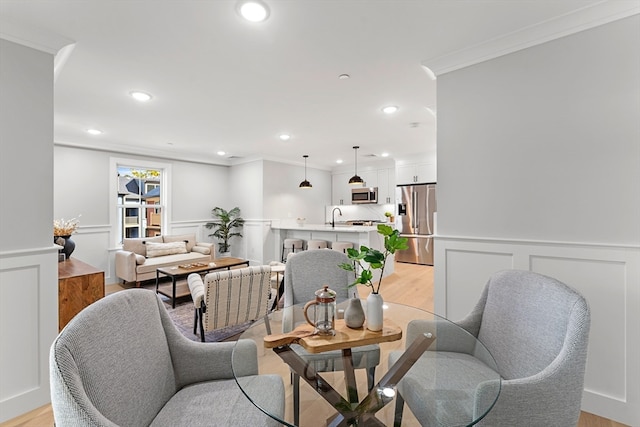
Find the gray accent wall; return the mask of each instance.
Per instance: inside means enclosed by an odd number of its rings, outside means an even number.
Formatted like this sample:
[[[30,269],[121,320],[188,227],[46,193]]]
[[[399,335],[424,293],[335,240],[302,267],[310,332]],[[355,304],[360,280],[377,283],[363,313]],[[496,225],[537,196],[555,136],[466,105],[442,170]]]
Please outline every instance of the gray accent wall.
[[[0,236],[0,360],[0,423],[45,404],[49,402],[48,350],[58,331],[57,247],[53,245],[52,219],[53,191],[52,175],[53,171],[53,54],[0,39]]]
[[[635,15],[438,76],[438,236],[435,243],[435,311],[457,321],[471,310],[490,274],[502,269],[530,270],[559,279],[581,292],[590,304],[592,319],[582,409],[630,425],[640,425],[640,290],[640,15]]]
[[[524,50],[438,77],[438,227],[441,234],[480,237],[497,237],[614,244],[638,244],[640,237],[640,82],[639,16],[635,16]]]

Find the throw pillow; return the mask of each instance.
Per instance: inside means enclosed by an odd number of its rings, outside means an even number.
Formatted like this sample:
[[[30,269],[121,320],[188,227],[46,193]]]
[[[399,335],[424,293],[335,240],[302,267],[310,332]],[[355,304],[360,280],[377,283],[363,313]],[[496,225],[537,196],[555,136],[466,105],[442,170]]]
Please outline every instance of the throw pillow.
[[[182,242],[160,243],[146,242],[147,258],[157,257],[162,256],[176,254],[183,254],[187,253],[186,244],[183,240]]]
[[[139,254],[135,254],[136,262],[137,265],[140,265],[145,263],[146,258],[143,256]]]
[[[166,243],[176,242],[177,241],[186,242],[186,247],[188,252],[191,252],[196,243],[196,238],[195,234],[185,234],[181,235],[167,235],[163,236],[163,242]]]
[[[204,255],[210,255],[210,251],[211,252],[209,247],[199,246],[195,246],[192,248],[192,252],[196,252],[200,253]]]
[[[146,242],[155,242],[162,243],[163,241],[161,235],[156,237],[136,238],[125,238],[123,241],[123,250],[133,252],[142,256],[146,256]]]

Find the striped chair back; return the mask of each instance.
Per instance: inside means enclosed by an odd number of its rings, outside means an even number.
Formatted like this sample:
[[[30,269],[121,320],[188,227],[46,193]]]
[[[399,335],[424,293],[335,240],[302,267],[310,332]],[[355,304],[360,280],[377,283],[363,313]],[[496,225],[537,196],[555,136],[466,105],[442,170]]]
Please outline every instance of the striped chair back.
[[[263,265],[229,270],[212,272],[207,274],[204,279],[204,300],[206,307],[202,320],[205,331],[209,331],[253,321],[265,316],[268,312],[268,305],[270,293],[270,283],[271,267]]]

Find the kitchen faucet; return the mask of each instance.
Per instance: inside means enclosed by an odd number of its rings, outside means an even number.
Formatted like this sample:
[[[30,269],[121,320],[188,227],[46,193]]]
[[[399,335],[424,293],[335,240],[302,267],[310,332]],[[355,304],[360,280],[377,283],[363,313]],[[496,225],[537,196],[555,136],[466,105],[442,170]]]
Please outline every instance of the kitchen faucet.
[[[335,228],[335,211],[338,210],[340,216],[342,216],[342,213],[339,207],[335,207],[332,211],[332,228]]]

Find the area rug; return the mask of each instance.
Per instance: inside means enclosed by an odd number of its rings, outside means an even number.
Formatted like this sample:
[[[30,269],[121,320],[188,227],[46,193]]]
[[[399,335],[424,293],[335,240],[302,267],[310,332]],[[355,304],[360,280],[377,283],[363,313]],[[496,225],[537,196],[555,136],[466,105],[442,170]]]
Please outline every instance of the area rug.
[[[175,308],[171,308],[171,303],[169,299],[162,298],[169,314],[179,331],[186,337],[194,341],[200,341],[200,336],[193,333],[194,317],[194,305],[190,298],[186,298],[177,299]],[[251,322],[244,324],[207,332],[205,332],[205,342],[210,342],[236,340],[241,333],[253,324]]]
[[[194,312],[195,308],[190,295],[177,298],[175,308],[172,308],[170,299],[160,294],[159,294],[169,314],[179,331],[187,338],[194,341],[200,341],[200,334],[193,334],[194,316]],[[240,334],[250,327],[253,322],[247,323],[217,330],[205,332],[205,342],[228,341],[233,341],[237,340]],[[143,287],[155,291],[155,284],[148,284]],[[272,307],[272,300],[275,296],[275,290],[269,302],[267,306]]]

